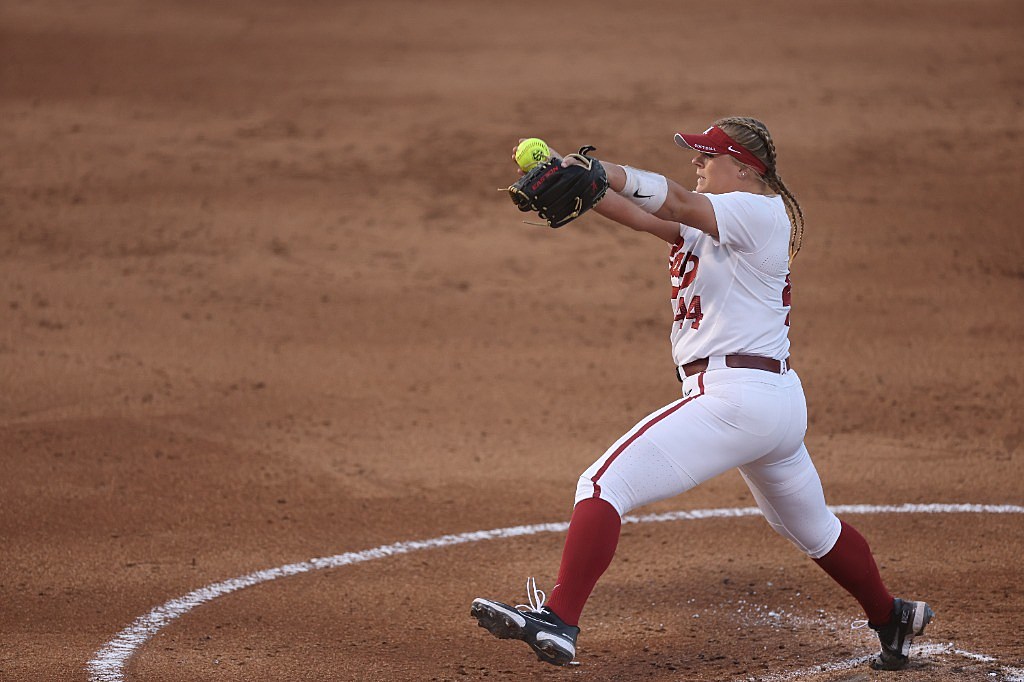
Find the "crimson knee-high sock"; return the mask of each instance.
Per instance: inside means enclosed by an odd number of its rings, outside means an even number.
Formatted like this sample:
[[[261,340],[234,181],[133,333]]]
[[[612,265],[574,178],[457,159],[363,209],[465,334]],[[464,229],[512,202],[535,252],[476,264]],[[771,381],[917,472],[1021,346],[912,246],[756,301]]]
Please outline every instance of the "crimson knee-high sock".
[[[834,547],[825,556],[814,560],[823,570],[853,596],[860,603],[868,617],[870,623],[874,625],[884,625],[890,622],[893,598],[882,581],[877,566],[867,542],[855,528],[841,521],[841,533]]]
[[[616,550],[621,526],[620,515],[610,503],[600,498],[589,498],[581,501],[576,505],[572,514],[556,583],[547,601],[547,606],[567,624],[577,626],[583,608],[598,580],[610,564]]]

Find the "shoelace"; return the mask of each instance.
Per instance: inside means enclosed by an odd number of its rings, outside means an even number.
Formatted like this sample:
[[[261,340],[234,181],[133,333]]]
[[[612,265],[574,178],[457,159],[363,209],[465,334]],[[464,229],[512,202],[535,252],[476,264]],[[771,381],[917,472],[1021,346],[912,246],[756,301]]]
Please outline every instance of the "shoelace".
[[[851,623],[851,629],[856,630],[863,629],[869,626],[869,622],[866,618],[861,620],[856,620]]]
[[[516,609],[522,611],[540,611],[544,604],[546,597],[545,592],[537,588],[535,579],[532,576],[527,578],[526,585],[526,590],[529,604],[520,604],[515,606]]]

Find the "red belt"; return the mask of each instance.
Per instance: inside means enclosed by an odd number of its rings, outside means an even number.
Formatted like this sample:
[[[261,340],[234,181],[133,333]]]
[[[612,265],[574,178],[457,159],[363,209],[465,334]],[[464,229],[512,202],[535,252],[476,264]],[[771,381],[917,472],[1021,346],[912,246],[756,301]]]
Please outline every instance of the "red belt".
[[[761,356],[749,355],[729,355],[725,357],[726,367],[756,369],[779,374],[783,373],[784,369],[788,370],[791,366],[790,360],[782,361]],[[707,369],[709,362],[707,358],[702,358],[676,368],[677,377],[682,381],[682,376],[691,376]]]

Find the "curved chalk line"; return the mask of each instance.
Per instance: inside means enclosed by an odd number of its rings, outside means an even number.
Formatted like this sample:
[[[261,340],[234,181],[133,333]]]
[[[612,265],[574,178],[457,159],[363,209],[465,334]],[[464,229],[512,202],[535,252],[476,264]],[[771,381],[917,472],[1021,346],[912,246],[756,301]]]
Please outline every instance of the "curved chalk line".
[[[399,542],[362,551],[339,554],[262,570],[211,584],[169,601],[140,616],[97,651],[86,666],[90,682],[124,682],[124,668],[131,655],[172,621],[205,603],[240,590],[277,579],[318,570],[340,567],[425,550],[483,541],[533,535],[540,533],[567,531],[568,522],[519,526],[446,535],[426,540]],[[1007,505],[945,504],[906,504],[902,505],[843,505],[830,507],[835,514],[865,514],[910,513],[914,514],[963,513],[1024,514],[1024,506]],[[757,507],[679,511],[623,518],[623,523],[653,523],[670,521],[761,516]]]
[[[748,682],[791,682],[800,678],[816,674],[845,671],[855,668],[867,663],[876,654],[870,654],[856,657],[845,660],[811,666],[807,668],[786,673],[764,675],[746,678]],[[930,643],[926,644],[915,644],[913,650],[914,656],[953,655],[984,663],[996,663],[997,659],[991,656],[972,652],[956,648],[952,643]],[[994,677],[996,673],[990,673],[994,682],[1024,682],[1024,669],[1001,666],[1004,677],[998,680]]]

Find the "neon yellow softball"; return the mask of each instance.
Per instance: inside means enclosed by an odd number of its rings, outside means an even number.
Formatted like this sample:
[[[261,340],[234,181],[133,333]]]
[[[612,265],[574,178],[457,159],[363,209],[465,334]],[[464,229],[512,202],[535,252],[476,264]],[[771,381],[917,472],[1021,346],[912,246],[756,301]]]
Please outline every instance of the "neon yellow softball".
[[[545,162],[551,157],[551,152],[547,144],[542,140],[538,138],[531,138],[523,140],[518,146],[515,155],[515,160],[518,165],[524,172],[528,172],[537,165]]]

